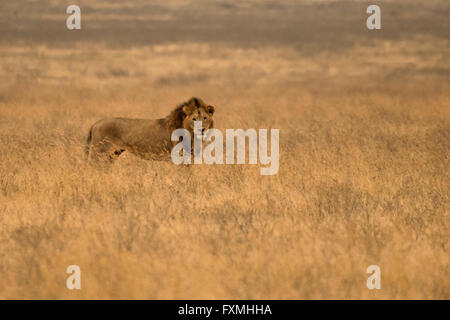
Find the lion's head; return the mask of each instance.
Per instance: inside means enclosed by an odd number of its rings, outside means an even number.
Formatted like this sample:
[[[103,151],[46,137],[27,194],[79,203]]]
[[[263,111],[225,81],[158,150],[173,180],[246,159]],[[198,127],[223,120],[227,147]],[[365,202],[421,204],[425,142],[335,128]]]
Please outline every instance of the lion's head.
[[[207,130],[214,127],[214,123],[213,116],[216,109],[212,106],[207,104],[202,100],[198,98],[192,97],[189,101],[185,102],[179,106],[169,115],[169,119],[171,123],[173,129],[183,128],[189,131],[189,132],[193,132],[194,128],[194,121],[202,121],[202,133]]]

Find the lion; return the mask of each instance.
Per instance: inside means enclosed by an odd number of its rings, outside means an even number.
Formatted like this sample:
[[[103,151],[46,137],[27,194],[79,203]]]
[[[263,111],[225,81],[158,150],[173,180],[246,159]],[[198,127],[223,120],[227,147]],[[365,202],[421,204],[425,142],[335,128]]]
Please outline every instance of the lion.
[[[176,141],[171,141],[172,132],[177,129],[186,129],[191,135],[191,141],[193,141],[194,121],[202,121],[202,134],[209,129],[214,128],[214,121],[213,116],[215,111],[215,107],[207,104],[199,98],[193,97],[175,108],[167,117],[158,119],[111,118],[100,120],[93,124],[89,131],[86,147],[86,153],[89,160],[105,160],[112,162],[116,159],[123,153],[127,151],[139,157],[149,160],[170,160],[170,153],[172,149],[178,142]]]

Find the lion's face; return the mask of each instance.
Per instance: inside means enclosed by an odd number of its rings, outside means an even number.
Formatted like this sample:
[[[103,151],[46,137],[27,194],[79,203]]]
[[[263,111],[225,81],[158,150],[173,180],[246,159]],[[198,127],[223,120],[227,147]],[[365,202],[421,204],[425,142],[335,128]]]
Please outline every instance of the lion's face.
[[[182,109],[186,116],[183,121],[183,127],[192,133],[194,129],[194,121],[202,121],[202,134],[207,130],[214,127],[214,123],[213,116],[215,110],[213,106],[205,104],[204,102],[199,99],[191,99],[190,104]]]

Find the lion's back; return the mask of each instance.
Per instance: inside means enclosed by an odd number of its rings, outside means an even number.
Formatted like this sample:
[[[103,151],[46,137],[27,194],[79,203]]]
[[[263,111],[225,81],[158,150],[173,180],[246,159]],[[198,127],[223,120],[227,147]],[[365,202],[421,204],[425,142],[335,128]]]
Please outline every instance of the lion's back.
[[[159,152],[166,148],[170,141],[170,136],[164,126],[162,121],[158,119],[144,119],[122,118],[107,118],[98,121],[91,127],[91,143],[95,144],[104,141],[108,141],[125,149],[137,152]]]

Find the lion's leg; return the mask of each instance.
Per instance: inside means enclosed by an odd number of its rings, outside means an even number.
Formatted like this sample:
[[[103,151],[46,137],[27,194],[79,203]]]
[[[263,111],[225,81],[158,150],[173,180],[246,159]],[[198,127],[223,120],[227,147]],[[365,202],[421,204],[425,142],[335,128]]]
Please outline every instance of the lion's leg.
[[[118,158],[125,150],[126,149],[119,148],[115,147],[117,148],[111,149],[114,150],[109,156],[109,161],[112,162]]]
[[[126,150],[115,144],[105,140],[102,141],[90,146],[89,159],[98,162],[113,162]]]

